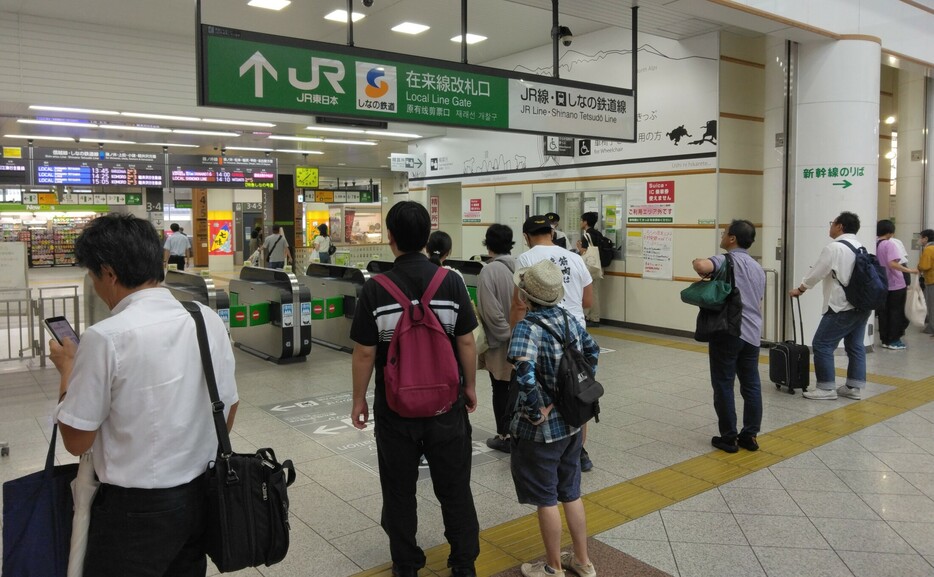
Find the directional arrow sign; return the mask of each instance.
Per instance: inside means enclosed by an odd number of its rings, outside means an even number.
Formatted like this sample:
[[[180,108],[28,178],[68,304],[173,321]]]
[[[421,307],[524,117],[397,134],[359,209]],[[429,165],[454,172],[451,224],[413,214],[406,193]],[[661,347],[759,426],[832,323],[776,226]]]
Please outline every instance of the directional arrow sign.
[[[288,411],[293,408],[295,408],[295,405],[288,405],[284,406],[276,405],[276,406],[268,410],[275,412],[284,412]]]
[[[257,51],[241,65],[239,71],[241,77],[245,75],[252,67],[254,71],[254,93],[256,98],[263,98],[263,70],[266,70],[277,81],[277,73],[275,69],[263,55]]]
[[[315,434],[334,435],[338,435],[337,431],[347,427],[344,425],[340,425],[333,427],[328,427],[327,425],[323,425],[316,428],[314,432]]]
[[[851,182],[845,179],[844,180],[843,182],[836,182],[832,184],[835,186],[841,186],[845,189],[851,186],[852,184]]]

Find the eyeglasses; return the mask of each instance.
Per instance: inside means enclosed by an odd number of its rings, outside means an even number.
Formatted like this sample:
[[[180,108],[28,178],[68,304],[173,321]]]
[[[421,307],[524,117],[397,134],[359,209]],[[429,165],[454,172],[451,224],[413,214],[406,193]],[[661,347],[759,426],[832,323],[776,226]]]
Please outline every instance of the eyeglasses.
[[[829,222],[829,224],[831,227],[837,224],[838,223],[834,220],[833,220]]]

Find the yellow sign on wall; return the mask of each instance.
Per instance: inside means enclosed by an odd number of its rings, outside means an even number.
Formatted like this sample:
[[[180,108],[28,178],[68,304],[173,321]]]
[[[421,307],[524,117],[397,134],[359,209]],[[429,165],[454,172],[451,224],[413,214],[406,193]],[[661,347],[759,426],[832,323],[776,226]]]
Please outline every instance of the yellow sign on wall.
[[[296,167],[295,174],[296,187],[301,188],[317,188],[319,180],[319,172],[317,167]]]

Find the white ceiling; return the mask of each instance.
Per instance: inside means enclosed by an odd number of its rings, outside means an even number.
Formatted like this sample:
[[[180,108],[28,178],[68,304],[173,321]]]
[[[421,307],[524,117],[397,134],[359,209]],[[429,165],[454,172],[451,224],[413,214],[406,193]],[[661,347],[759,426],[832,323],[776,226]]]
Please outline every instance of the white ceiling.
[[[355,46],[445,60],[461,61],[461,46],[449,39],[461,32],[461,0],[374,0],[373,7],[364,7],[361,0],[353,0],[353,9],[366,15],[353,26]],[[723,11],[705,0],[565,0],[559,4],[560,24],[580,35],[609,27],[632,28],[631,5],[639,3],[639,31],[677,39],[724,29],[744,34],[756,34],[775,27],[775,23],[746,18],[741,29],[723,23]],[[0,0],[0,12],[95,24],[124,31],[135,30],[164,34],[190,43],[194,54],[196,11],[196,0]],[[468,31],[488,37],[486,41],[468,47],[467,61],[475,64],[551,43],[552,0],[468,0]],[[347,24],[323,20],[323,15],[335,9],[347,9],[347,0],[295,0],[280,13],[246,6],[247,0],[202,0],[202,22],[223,26],[339,44],[348,43]],[[386,163],[391,152],[405,152],[407,138],[379,138],[379,146],[311,145],[326,152],[322,166],[330,166],[337,174],[367,176]],[[199,117],[262,120],[276,123],[275,134],[308,135],[309,117],[200,108],[193,103],[189,108],[171,113]],[[23,103],[0,103],[0,134],[27,134],[68,135],[68,128],[19,124],[16,119],[50,115],[30,110]],[[271,147],[265,136],[254,136],[247,131],[230,143],[218,136],[172,135],[173,141],[197,144],[201,149],[177,149],[183,153],[207,153],[226,145]],[[389,130],[431,136],[446,134],[443,128],[391,123]],[[428,31],[414,37],[389,30],[405,20],[432,26]],[[172,128],[225,129],[182,122],[154,120],[145,122]],[[298,155],[277,154],[285,165],[303,162]],[[56,113],[63,116],[99,121],[108,119],[89,115]],[[120,131],[100,130],[99,138],[120,138]],[[273,148],[310,148],[297,143],[279,142]],[[139,133],[121,137],[141,142]],[[88,107],[94,104],[84,101],[77,105]],[[54,103],[63,104],[61,95]]]

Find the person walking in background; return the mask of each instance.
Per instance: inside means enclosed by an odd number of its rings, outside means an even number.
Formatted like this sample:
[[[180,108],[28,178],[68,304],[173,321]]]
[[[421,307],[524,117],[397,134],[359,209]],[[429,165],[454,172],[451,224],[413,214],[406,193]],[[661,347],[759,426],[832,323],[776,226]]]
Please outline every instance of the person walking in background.
[[[830,222],[829,236],[834,240],[823,248],[817,260],[799,286],[789,291],[790,296],[799,297],[819,282],[823,282],[823,313],[812,343],[817,388],[803,392],[805,398],[815,400],[834,400],[841,396],[856,400],[861,399],[861,392],[866,382],[866,362],[864,340],[866,324],[872,314],[871,310],[857,310],[847,299],[843,287],[850,283],[855,263],[855,253],[841,241],[847,242],[855,249],[862,247],[856,236],[860,228],[859,215],[846,211]],[[842,339],[848,359],[846,383],[838,388],[835,381],[834,352]]]
[[[326,264],[331,262],[330,254],[329,250],[331,246],[331,240],[328,233],[328,228],[326,224],[321,224],[316,227],[319,233],[315,238],[313,242],[313,250],[317,253],[320,263],[324,263]]]
[[[529,250],[519,255],[516,260],[518,268],[528,268],[543,260],[549,260],[561,270],[563,281],[563,297],[559,304],[578,320],[583,327],[586,322],[584,310],[591,306],[593,295],[593,280],[582,258],[577,254],[554,245],[552,241],[552,230],[547,218],[541,215],[528,217],[523,225],[523,235]],[[510,325],[514,326],[525,316],[528,309],[525,303],[520,297],[519,289],[514,287],[512,301],[510,307]],[[593,468],[593,463],[586,449],[581,448],[581,468],[585,473]],[[582,437],[585,444],[587,428],[585,424]]]
[[[560,223],[560,216],[554,212],[550,212],[545,215],[549,222],[553,230],[553,237],[552,242],[557,246],[567,249],[567,238],[565,233],[558,228]]]
[[[581,215],[580,227],[582,232],[582,241],[579,241],[578,249],[599,250],[604,235],[594,227],[598,221],[598,212],[587,212]],[[599,326],[601,317],[599,294],[602,277],[593,277],[592,294],[592,303],[587,307],[585,307],[585,318],[586,326]]]
[[[249,247],[250,260],[253,266],[263,266],[263,253],[262,249],[263,243],[263,235],[261,226],[257,226],[252,229],[250,236]]]
[[[60,401],[53,414],[66,450],[77,456],[91,449],[94,471],[101,484],[92,506],[83,574],[90,577],[122,576],[204,577],[207,565],[204,540],[207,525],[208,499],[203,474],[217,454],[217,440],[194,320],[177,299],[159,284],[164,280],[159,237],[150,222],[128,215],[109,214],[92,220],[74,242],[77,265],[87,268],[95,292],[114,314],[85,329],[79,344],[67,339],[61,344],[50,340],[50,358],[60,373]],[[228,431],[232,428],[238,404],[234,355],[224,323],[213,310],[201,304],[219,396],[225,411]]]
[[[924,333],[934,336],[934,230],[930,229],[921,230],[919,241],[922,248],[918,269],[923,276],[925,301],[927,305],[927,313],[925,325],[923,329]]]
[[[187,260],[191,255],[191,245],[190,240],[187,236],[180,232],[180,227],[177,223],[173,223],[169,226],[172,233],[165,241],[163,248],[163,263],[166,267],[169,264],[176,264],[177,270],[181,271],[185,269]]]
[[[267,268],[276,269],[283,269],[286,263],[292,260],[288,242],[281,233],[281,227],[278,225],[273,225],[272,230],[272,234],[267,237],[263,244],[263,248],[267,264]]]
[[[382,498],[381,524],[389,539],[393,577],[417,577],[418,570],[426,565],[426,557],[416,538],[418,523],[416,489],[420,456],[424,454],[427,459],[435,495],[440,503],[446,538],[450,545],[448,561],[452,577],[476,577],[474,563],[479,553],[479,525],[470,485],[472,444],[468,414],[476,409],[476,349],[472,332],[477,324],[464,282],[448,272],[428,307],[437,317],[449,337],[460,368],[462,388],[458,400],[449,411],[433,417],[405,418],[390,409],[387,399],[384,371],[393,334],[402,314],[401,304],[373,278],[363,285],[349,336],[355,341],[352,360],[353,402],[351,421],[356,428],[364,429],[370,416],[366,395],[371,375],[376,368],[374,401],[375,433]],[[386,216],[389,244],[395,258],[394,267],[385,275],[407,295],[414,299],[420,298],[438,270],[423,253],[430,231],[430,217],[426,208],[412,200],[394,204]],[[425,359],[425,370],[431,370],[435,359]]]
[[[761,382],[758,368],[762,319],[760,303],[764,297],[766,280],[764,270],[747,252],[755,240],[756,230],[749,220],[733,220],[721,237],[720,248],[728,252],[732,261],[735,284],[739,291],[742,303],[742,316],[739,335],[717,332],[710,335],[708,352],[715,411],[718,417],[719,435],[711,438],[711,445],[728,453],[738,452],[738,446],[751,451],[758,450],[757,436],[760,430],[762,415]],[[693,269],[703,277],[718,270],[726,264],[726,255],[716,255],[708,258],[698,258],[693,261]],[[734,395],[734,380],[738,377],[740,384],[740,392],[744,401],[742,430],[737,433],[737,420]]]
[[[510,432],[513,438],[510,467],[519,503],[536,506],[540,530],[546,553],[544,562],[521,564],[520,571],[526,577],[564,577],[566,568],[581,577],[597,577],[588,555],[586,518],[580,490],[583,436],[580,429],[567,424],[554,403],[556,396],[556,373],[564,348],[540,323],[544,323],[580,350],[596,374],[599,347],[580,322],[557,305],[563,300],[565,287],[562,270],[548,259],[542,259],[530,267],[517,270],[513,275],[514,283],[528,309],[527,315],[517,324],[509,346],[508,357],[515,365],[518,390],[515,407],[511,407]],[[573,545],[573,552],[562,553],[560,549],[562,526],[558,505],[562,503]]]
[[[877,224],[877,238],[876,253],[879,263],[885,267],[888,283],[888,293],[885,304],[878,312],[879,324],[879,334],[882,348],[894,350],[903,350],[908,348],[901,339],[910,323],[905,314],[905,307],[907,292],[906,273],[917,274],[918,270],[908,268],[901,263],[904,258],[907,263],[907,258],[904,254],[904,248],[901,244],[894,241],[895,225],[889,220],[880,220]]]
[[[511,443],[507,410],[507,404],[513,367],[507,358],[508,346],[512,331],[509,323],[511,302],[514,287],[513,276],[517,263],[510,254],[514,245],[512,228],[501,224],[493,224],[487,229],[483,243],[487,249],[490,259],[480,272],[477,290],[479,319],[483,326],[489,349],[480,355],[478,368],[485,369],[489,372],[492,390],[492,403],[497,435],[486,440],[487,447],[509,453]]]

